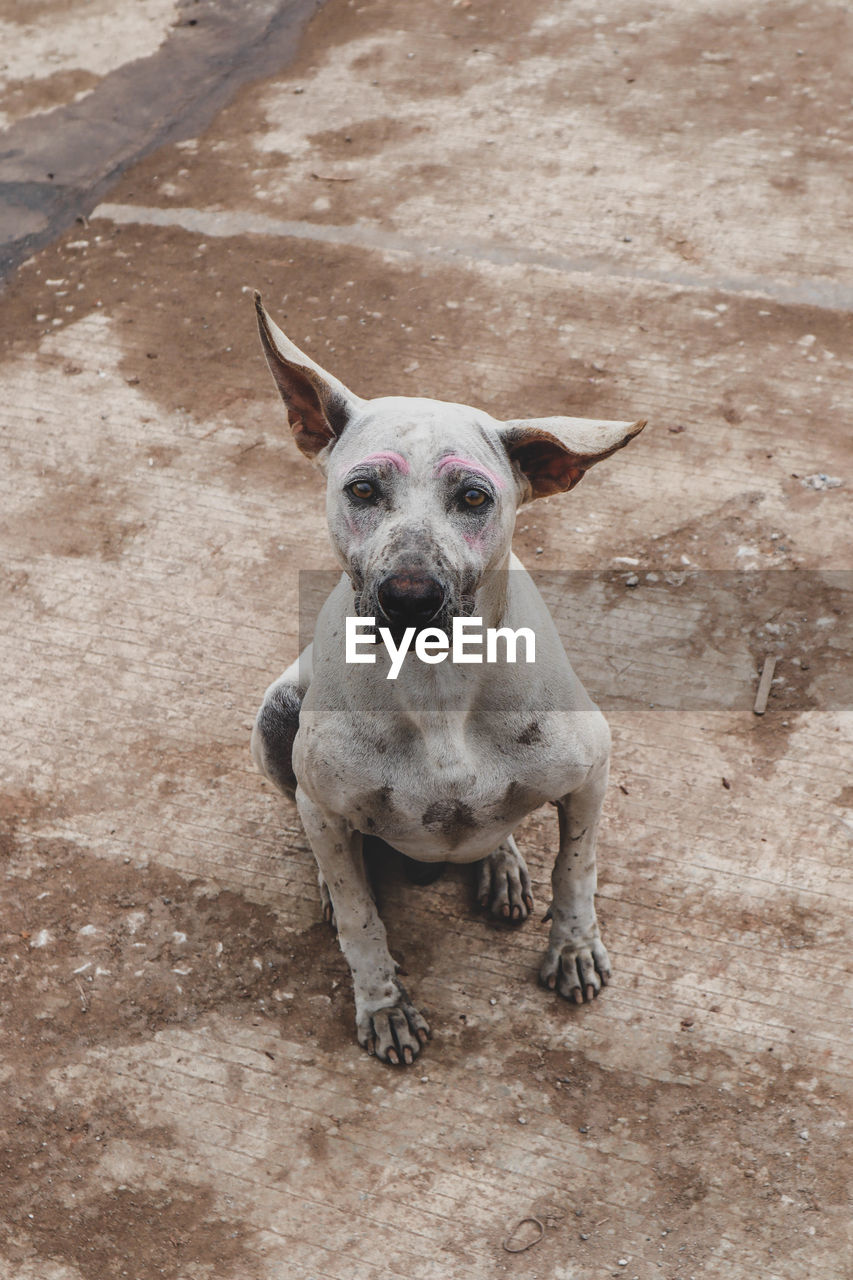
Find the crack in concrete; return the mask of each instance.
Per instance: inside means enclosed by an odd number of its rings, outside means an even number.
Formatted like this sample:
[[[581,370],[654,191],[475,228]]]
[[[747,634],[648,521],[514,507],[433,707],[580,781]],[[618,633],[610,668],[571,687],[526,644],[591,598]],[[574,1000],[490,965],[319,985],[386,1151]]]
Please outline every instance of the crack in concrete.
[[[143,225],[178,228],[207,237],[234,237],[248,235],[298,239],[348,247],[396,253],[443,262],[457,262],[461,259],[510,267],[532,267],[561,274],[595,276],[673,286],[679,290],[741,295],[767,299],[786,305],[805,305],[836,312],[853,313],[853,289],[831,280],[803,280],[787,284],[761,276],[710,278],[681,273],[617,266],[604,257],[569,258],[555,252],[463,239],[452,241],[428,241],[365,224],[338,225],[276,218],[250,210],[224,211],[177,207],[155,207],[104,203],[96,207],[92,216],[123,225]]]

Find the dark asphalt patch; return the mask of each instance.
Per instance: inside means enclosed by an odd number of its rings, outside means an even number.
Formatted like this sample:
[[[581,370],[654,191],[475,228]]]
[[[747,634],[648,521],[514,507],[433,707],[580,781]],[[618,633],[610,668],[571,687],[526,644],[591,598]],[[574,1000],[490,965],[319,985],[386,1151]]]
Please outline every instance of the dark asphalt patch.
[[[269,76],[287,64],[295,55],[305,23],[320,7],[323,0],[281,0],[272,15],[264,0],[185,0],[171,34],[153,56],[125,64],[108,75],[83,100],[23,119],[4,132],[0,149],[0,280],[5,278],[31,253],[49,243],[79,217],[88,215],[126,168],[160,146],[199,133],[244,83]]]

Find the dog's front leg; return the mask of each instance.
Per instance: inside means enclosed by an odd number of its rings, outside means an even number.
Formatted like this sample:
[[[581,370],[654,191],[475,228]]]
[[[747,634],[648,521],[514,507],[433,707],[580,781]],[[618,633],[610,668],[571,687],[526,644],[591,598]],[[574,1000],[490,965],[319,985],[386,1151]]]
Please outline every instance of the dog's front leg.
[[[429,1037],[429,1027],[396,977],[396,965],[388,951],[386,933],[370,891],[362,851],[362,837],[341,817],[316,805],[301,788],[295,793],[299,814],[330,896],[336,922],[339,942],[352,974],[355,1000],[357,1033],[360,1044],[381,1060],[396,1064],[409,1064],[418,1056],[421,1046]]]
[[[557,804],[559,817],[560,845],[552,876],[553,899],[550,911],[552,922],[548,949],[540,971],[540,980],[546,986],[578,1004],[594,998],[608,981],[612,972],[608,956],[600,937],[594,903],[597,879],[596,874],[595,842],[607,780],[609,761],[605,759],[578,790],[563,797]]]

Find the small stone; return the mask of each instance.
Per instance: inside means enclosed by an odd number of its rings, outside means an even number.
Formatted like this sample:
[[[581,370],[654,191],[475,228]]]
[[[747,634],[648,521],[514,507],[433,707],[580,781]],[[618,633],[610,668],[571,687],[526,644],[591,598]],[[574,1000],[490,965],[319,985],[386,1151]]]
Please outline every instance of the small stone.
[[[803,1130],[799,1132],[798,1136],[801,1140],[805,1141],[809,1141],[809,1132],[807,1129],[803,1129]]]
[[[526,1117],[522,1116],[518,1116],[518,1123],[522,1125],[526,1125],[527,1121]]]
[[[491,1006],[495,1006],[497,1004],[497,1000],[494,996],[489,999],[489,1002]]]
[[[823,491],[840,487],[843,484],[841,478],[830,476],[824,473],[817,473],[802,478],[801,483],[804,487],[808,487],[818,491]]]
[[[639,578],[637,574],[631,574],[626,577],[625,582],[625,586],[633,588],[639,585]]]

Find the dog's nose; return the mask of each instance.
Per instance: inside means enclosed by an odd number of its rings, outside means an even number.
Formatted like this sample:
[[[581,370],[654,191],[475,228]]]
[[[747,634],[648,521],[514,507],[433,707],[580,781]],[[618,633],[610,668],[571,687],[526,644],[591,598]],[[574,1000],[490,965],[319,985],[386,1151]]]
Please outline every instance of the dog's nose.
[[[437,615],[445,602],[445,590],[437,580],[420,571],[404,571],[387,576],[380,584],[377,593],[380,606],[389,621],[410,625],[423,626]]]

